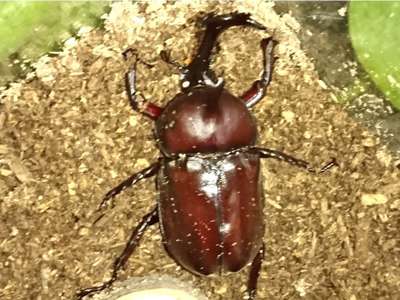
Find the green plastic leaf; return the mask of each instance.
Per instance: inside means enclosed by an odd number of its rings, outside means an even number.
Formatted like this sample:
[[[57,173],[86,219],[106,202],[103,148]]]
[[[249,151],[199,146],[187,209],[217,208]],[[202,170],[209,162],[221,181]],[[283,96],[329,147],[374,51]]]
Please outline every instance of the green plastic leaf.
[[[10,78],[12,75],[9,66],[11,56],[26,58],[33,60],[47,52],[54,49],[54,46],[71,36],[72,33],[77,31],[82,25],[96,26],[99,18],[104,13],[106,5],[110,2],[101,1],[97,2],[71,2],[49,1],[45,2],[29,1],[11,1],[9,2],[0,2],[0,76]]]
[[[353,46],[359,60],[377,86],[393,104],[396,108],[400,109],[400,2],[387,2],[351,1],[349,9],[349,28]]]
[[[17,1],[15,2],[4,2],[0,3],[0,34],[1,38],[0,49],[0,55],[2,58],[14,52],[19,52],[28,56],[35,55],[40,47],[40,52],[50,49],[51,45],[57,41],[70,35],[70,31],[83,24],[92,25],[93,21],[91,18],[94,14],[100,15],[104,9],[104,2],[46,2],[24,1]]]

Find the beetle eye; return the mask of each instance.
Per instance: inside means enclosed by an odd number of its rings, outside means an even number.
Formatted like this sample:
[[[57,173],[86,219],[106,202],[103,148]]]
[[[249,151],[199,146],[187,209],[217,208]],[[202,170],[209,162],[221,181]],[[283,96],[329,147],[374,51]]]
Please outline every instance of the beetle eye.
[[[190,86],[190,82],[186,80],[187,81],[183,81],[182,84],[182,88],[186,89],[187,88]]]

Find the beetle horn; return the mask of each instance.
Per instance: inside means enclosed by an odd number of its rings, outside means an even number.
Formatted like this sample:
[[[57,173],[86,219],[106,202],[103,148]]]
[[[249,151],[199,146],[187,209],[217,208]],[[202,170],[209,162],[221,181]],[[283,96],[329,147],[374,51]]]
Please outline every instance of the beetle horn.
[[[243,13],[231,13],[233,14],[219,15],[210,14],[202,21],[206,28],[204,35],[197,53],[189,65],[183,69],[182,74],[181,86],[182,90],[186,90],[195,86],[202,85],[208,85],[204,78],[204,74],[208,74],[212,73],[209,68],[211,55],[217,39],[222,32],[227,29],[234,26],[248,26],[263,30],[267,29],[263,25],[251,19],[249,14]]]

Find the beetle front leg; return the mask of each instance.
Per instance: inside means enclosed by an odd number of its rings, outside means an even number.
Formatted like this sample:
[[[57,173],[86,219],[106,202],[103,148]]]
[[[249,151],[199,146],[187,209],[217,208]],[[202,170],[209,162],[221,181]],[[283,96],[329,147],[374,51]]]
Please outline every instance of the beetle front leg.
[[[254,147],[249,150],[260,155],[260,158],[273,158],[282,161],[284,161],[292,165],[302,168],[306,169],[308,172],[315,173],[322,173],[328,170],[334,166],[338,165],[335,159],[333,159],[328,163],[323,166],[320,170],[316,171],[307,161],[301,160],[279,151],[265,148],[263,148]]]
[[[118,274],[121,269],[126,263],[129,258],[138,245],[144,233],[149,226],[158,223],[159,220],[158,215],[158,207],[156,206],[152,211],[144,216],[141,221],[132,233],[123,251],[119,257],[115,261],[113,266],[113,270],[112,274],[111,279],[98,286],[87,288],[82,290],[77,293],[77,299],[79,300],[87,296],[104,290],[108,288],[116,281]]]
[[[135,184],[141,180],[155,175],[158,171],[160,167],[161,163],[161,159],[160,159],[155,163],[154,163],[148,167],[139,172],[132,175],[127,179],[122,182],[117,186],[108,192],[107,192],[99,206],[99,210],[105,207],[109,201],[120,193],[127,188]]]
[[[139,109],[137,100],[136,79],[136,74],[137,64],[138,60],[136,52],[132,49],[128,49],[122,53],[125,60],[128,60],[130,54],[131,55],[135,56],[135,60],[134,64],[130,67],[129,71],[125,75],[125,84],[128,97],[131,106],[133,110],[137,111],[154,120],[158,118],[162,111],[160,107],[150,102],[146,102],[146,105],[143,111]]]
[[[278,43],[270,37],[261,41],[261,48],[263,52],[263,72],[260,79],[254,82],[249,90],[246,91],[241,97],[246,104],[247,107],[251,107],[258,103],[261,99],[265,96],[266,90],[271,81],[274,61],[275,61],[273,54],[273,49]]]

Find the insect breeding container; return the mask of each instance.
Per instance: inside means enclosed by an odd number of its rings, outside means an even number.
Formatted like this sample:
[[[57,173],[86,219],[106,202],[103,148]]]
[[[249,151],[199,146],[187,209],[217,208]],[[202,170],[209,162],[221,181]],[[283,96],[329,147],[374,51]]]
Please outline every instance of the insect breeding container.
[[[114,261],[122,252],[134,229],[146,214],[153,211],[160,196],[152,179],[139,181],[134,187],[121,190],[113,203],[97,211],[105,194],[133,174],[150,166],[160,157],[160,141],[153,138],[154,122],[140,112],[160,113],[170,100],[185,89],[181,66],[188,66],[195,56],[205,32],[201,20],[208,15],[248,14],[266,29],[249,26],[233,26],[219,35],[209,63],[215,77],[206,72],[200,79],[218,87],[223,77],[223,88],[239,98],[268,70],[261,41],[275,41],[272,58],[273,70],[268,87],[257,103],[249,108],[257,133],[254,147],[271,149],[308,162],[305,166],[317,171],[327,162],[335,162],[327,172],[314,174],[273,159],[259,159],[259,195],[264,205],[256,219],[265,224],[261,235],[256,240],[264,243],[264,260],[260,268],[256,299],[396,299],[398,291],[398,219],[400,211],[398,113],[398,4],[394,2],[375,3],[354,1],[349,3],[244,1],[238,2],[182,2],[149,1],[144,3],[117,2],[109,5],[100,25],[82,26],[67,38],[61,37],[59,48],[47,48],[28,62],[26,52],[41,39],[54,35],[36,29],[23,43],[16,26],[23,34],[31,31],[18,26],[18,14],[8,12],[8,18],[0,18],[3,25],[2,50],[13,42],[16,48],[0,59],[25,60],[25,75],[14,79],[7,77],[0,91],[0,299],[74,299],[78,290],[100,285],[111,278]],[[176,300],[184,294],[185,299],[242,299],[246,293],[251,266],[245,263],[239,272],[199,276],[190,273],[164,250],[162,229],[154,223],[148,230],[111,287],[93,295],[93,299],[122,299],[166,296],[174,289]],[[238,164],[220,164],[203,177],[204,188],[211,194],[224,183],[218,172],[232,172]],[[135,62],[138,58],[135,76],[137,105],[134,112],[125,85],[125,76]],[[224,159],[215,155],[200,161],[187,158],[186,168],[203,170],[212,159],[221,163]],[[242,175],[233,187],[247,188],[252,185],[245,182],[247,161],[243,160]],[[67,10],[49,2],[45,19]],[[222,232],[228,232],[234,221],[217,223]],[[126,61],[121,54],[129,48],[134,49]],[[200,226],[211,226],[208,221]]]

